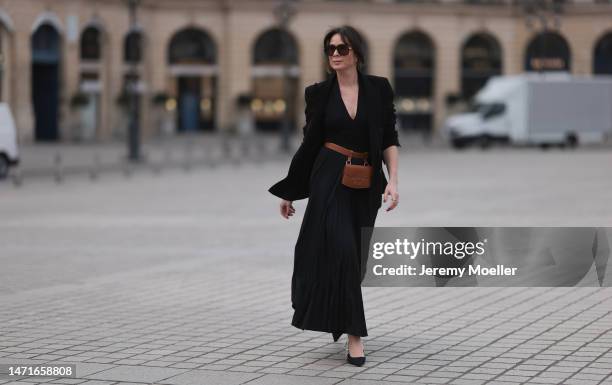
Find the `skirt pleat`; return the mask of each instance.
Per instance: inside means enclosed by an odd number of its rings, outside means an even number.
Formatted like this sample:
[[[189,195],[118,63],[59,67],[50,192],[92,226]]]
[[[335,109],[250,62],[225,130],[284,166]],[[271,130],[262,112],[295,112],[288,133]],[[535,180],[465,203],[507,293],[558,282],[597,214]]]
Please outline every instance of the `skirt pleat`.
[[[346,156],[322,146],[313,165],[310,181],[310,195],[295,247],[291,294],[292,306],[295,310],[292,323],[296,328],[335,333],[345,333],[358,336],[367,336],[367,332],[361,288],[360,263],[361,226],[374,226],[376,212],[370,212],[368,204],[368,191],[364,189],[353,189],[342,185],[341,179]],[[362,162],[354,159],[354,163]]]

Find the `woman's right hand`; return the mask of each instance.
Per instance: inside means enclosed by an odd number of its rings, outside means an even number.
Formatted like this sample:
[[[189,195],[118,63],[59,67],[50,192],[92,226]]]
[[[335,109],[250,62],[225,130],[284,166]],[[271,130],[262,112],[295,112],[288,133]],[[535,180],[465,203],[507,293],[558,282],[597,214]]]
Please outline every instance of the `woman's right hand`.
[[[290,201],[282,199],[280,204],[280,208],[281,216],[282,216],[287,219],[295,213],[295,209],[292,205],[292,201]]]

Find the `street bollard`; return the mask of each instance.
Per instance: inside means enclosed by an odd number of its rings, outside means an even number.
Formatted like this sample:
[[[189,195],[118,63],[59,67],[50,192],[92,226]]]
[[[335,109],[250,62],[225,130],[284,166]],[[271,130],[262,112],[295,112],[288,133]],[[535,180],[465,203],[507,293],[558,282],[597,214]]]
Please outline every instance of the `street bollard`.
[[[93,164],[91,169],[90,170],[90,179],[93,181],[97,180],[99,175],[100,169],[100,160],[99,155],[97,151],[95,151],[93,155]]]
[[[166,167],[170,167],[171,166],[171,162],[172,156],[171,151],[168,145],[166,144],[164,148],[164,156],[163,163]]]
[[[56,152],[54,159],[54,178],[56,183],[62,183],[64,178],[63,172],[62,161],[62,157],[60,153]]]
[[[151,166],[153,173],[155,176],[159,176],[161,173],[161,164],[157,163],[152,163]]]
[[[241,151],[242,152],[242,156],[246,159],[250,158],[251,153],[250,149],[251,149],[250,141],[247,139],[249,138],[244,135],[243,135],[239,138]]]
[[[228,148],[229,154],[228,158],[232,161],[230,162],[235,166],[239,166],[241,163],[243,154],[240,154],[241,148],[240,144],[236,138],[232,137],[228,137]]]
[[[151,167],[154,174],[155,175],[157,176],[161,174],[162,163],[163,159],[158,163],[157,163],[153,161],[149,163],[151,163]]]
[[[183,167],[186,172],[190,171],[191,169],[192,145],[190,140],[186,140],[185,143],[184,160]]]
[[[253,145],[254,161],[259,164],[260,163],[264,160],[264,149],[265,149],[261,136],[259,135],[254,134],[253,137]]]
[[[222,134],[221,142],[221,146],[223,154],[225,159],[230,160],[231,153],[231,149],[227,135],[228,134]]]
[[[215,158],[214,149],[216,149],[216,146],[214,146],[209,143],[208,142],[205,146],[205,151],[204,149],[205,155],[205,161],[208,167],[212,168],[216,167],[216,163]]]
[[[204,164],[205,158],[205,152],[202,146],[202,143],[198,143],[198,145],[194,147],[194,151],[193,152],[195,161],[198,166],[202,166]]]
[[[22,186],[23,182],[23,177],[20,166],[19,168],[18,166],[11,175],[12,181],[14,186],[18,187]]]
[[[123,172],[125,177],[130,177],[132,176],[132,172],[131,163],[129,159],[127,157],[125,160],[124,158],[123,168]]]

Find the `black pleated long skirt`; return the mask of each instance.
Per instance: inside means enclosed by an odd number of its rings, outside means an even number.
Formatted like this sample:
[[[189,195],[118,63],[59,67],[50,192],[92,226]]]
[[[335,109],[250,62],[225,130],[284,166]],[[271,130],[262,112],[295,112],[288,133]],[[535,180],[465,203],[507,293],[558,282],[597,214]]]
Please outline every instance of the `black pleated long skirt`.
[[[291,299],[294,310],[292,325],[298,328],[332,333],[335,341],[343,333],[359,336],[367,336],[367,332],[361,288],[360,265],[361,226],[374,226],[377,210],[373,211],[368,208],[368,189],[354,189],[344,186],[341,182],[343,168],[347,157],[323,146],[320,150],[313,165],[310,180],[310,195],[304,215],[294,253],[294,267],[291,286]],[[353,159],[353,163],[363,163],[358,159]]]

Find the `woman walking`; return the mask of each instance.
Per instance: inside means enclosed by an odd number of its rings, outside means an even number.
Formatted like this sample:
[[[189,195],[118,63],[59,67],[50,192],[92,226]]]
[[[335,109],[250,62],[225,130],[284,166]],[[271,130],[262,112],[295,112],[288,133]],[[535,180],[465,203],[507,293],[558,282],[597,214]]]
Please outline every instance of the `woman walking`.
[[[373,227],[378,209],[389,196],[391,202],[386,211],[392,210],[400,202],[397,190],[398,141],[395,120],[394,93],[387,78],[361,73],[364,64],[363,45],[358,33],[350,26],[331,29],[323,38],[323,48],[328,58],[327,69],[331,76],[325,81],[309,85],[305,90],[305,114],[304,139],[292,159],[287,176],[269,189],[271,193],[281,198],[280,213],[286,219],[295,213],[292,201],[309,197],[294,252],[294,267],[291,285],[291,299],[294,312],[292,324],[298,328],[332,333],[335,342],[345,332],[348,336],[347,362],[361,367],[366,360],[361,338],[367,335],[361,287],[368,256],[360,253],[362,241],[361,227]],[[373,167],[368,187],[345,183],[343,177],[346,162]],[[388,182],[382,170],[383,159],[387,167],[389,178]]]

